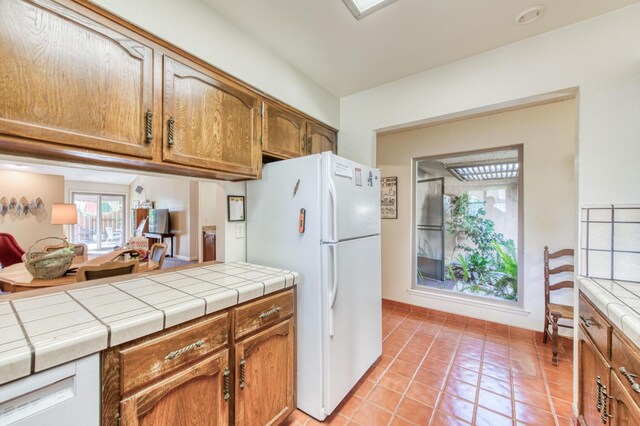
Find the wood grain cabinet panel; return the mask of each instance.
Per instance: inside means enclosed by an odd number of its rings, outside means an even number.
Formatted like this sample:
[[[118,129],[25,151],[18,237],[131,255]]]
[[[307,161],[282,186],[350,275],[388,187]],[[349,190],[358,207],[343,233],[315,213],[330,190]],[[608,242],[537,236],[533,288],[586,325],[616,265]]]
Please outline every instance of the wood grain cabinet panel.
[[[294,294],[292,289],[271,296],[265,297],[253,302],[248,303],[234,310],[235,338],[240,339],[245,336],[254,332],[273,325],[293,316],[294,312]]]
[[[228,351],[226,350],[215,355],[205,358],[201,361],[151,386],[144,389],[121,402],[121,424],[129,426],[185,425],[202,426],[224,426],[228,424],[229,414],[229,397],[224,395],[228,392],[228,375],[225,380],[225,371],[228,365]]]
[[[301,116],[288,111],[273,104],[265,103],[263,121],[263,138],[262,153],[281,158],[295,158],[306,154],[306,120]]]
[[[609,383],[609,366],[587,334],[582,326],[580,326],[578,347],[579,355],[579,363],[578,370],[580,387],[579,388],[579,408],[583,423],[587,425],[602,425],[603,411],[605,402],[605,395],[610,392]],[[604,424],[608,424],[608,419],[605,415],[606,420]]]
[[[260,114],[261,104],[258,96],[217,78],[213,73],[204,73],[169,57],[164,56],[164,96],[163,101],[164,123],[163,160],[180,164],[241,174],[256,177],[259,173],[261,157],[260,151],[261,119]]]
[[[330,151],[337,155],[337,133],[329,128],[313,123],[308,123],[307,130],[307,147],[306,154],[318,154],[326,151]]]
[[[635,426],[640,425],[640,410],[637,404],[633,401],[628,392],[624,390],[624,385],[617,377],[612,375],[611,380],[611,388],[610,392],[611,398],[609,403],[611,408],[608,412],[611,416],[610,421],[611,424],[617,426]]]
[[[152,157],[152,138],[147,137],[147,111],[153,111],[153,50],[144,44],[51,1],[45,0],[0,0],[0,96],[0,133],[20,137],[81,148],[148,158]]]
[[[295,409],[294,404],[294,336],[293,319],[288,319],[235,345],[235,371],[236,379],[235,402],[235,425],[278,425]]]

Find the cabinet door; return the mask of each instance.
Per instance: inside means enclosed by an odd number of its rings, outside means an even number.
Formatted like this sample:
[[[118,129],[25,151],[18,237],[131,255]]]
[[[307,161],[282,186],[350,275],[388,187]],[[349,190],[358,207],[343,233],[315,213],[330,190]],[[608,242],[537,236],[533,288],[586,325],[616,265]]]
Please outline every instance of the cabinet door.
[[[260,101],[257,96],[216,78],[210,73],[206,74],[166,56],[164,60],[164,125],[163,160],[175,163],[240,174],[254,177],[258,175],[260,159]]]
[[[611,382],[611,387],[610,391],[611,399],[609,403],[611,407],[606,414],[611,414],[611,424],[617,426],[635,426],[640,425],[640,409],[626,390],[622,390],[625,386],[616,376],[612,375]]]
[[[235,421],[236,425],[265,425],[280,424],[294,409],[294,368],[295,362],[293,320],[289,319],[253,336],[248,338],[236,345],[235,359],[236,365],[236,406]]]
[[[609,384],[609,366],[584,331],[580,325],[579,334],[579,364],[578,368],[579,380],[579,401],[580,413],[586,425],[603,425],[602,417],[605,400],[605,393],[610,393]]]
[[[307,147],[306,154],[318,154],[327,151],[331,151],[337,155],[337,133],[334,131],[314,123],[309,123],[307,127]]]
[[[206,426],[224,426],[228,424],[229,418],[229,391],[228,350],[210,356],[151,386],[144,389],[121,402],[121,424],[129,426],[181,425]]]
[[[277,106],[265,103],[265,109],[263,121],[263,144],[262,149],[263,153],[283,158],[294,158],[305,154],[306,146],[306,123],[303,117],[285,110]]]
[[[102,25],[60,5],[47,0],[10,0],[0,2],[0,74],[2,81],[0,85],[0,133],[9,135],[103,151],[149,158],[152,156],[151,138],[147,138],[146,126],[147,112],[153,110],[153,50],[136,40]]]

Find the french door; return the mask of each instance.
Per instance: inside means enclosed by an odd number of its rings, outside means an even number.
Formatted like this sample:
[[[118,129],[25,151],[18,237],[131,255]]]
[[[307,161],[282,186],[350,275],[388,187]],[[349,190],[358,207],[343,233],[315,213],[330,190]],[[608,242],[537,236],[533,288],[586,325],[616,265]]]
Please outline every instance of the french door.
[[[417,260],[417,284],[425,284],[425,279],[444,281],[444,236],[445,232],[444,225],[444,178],[433,178],[417,180],[416,191],[416,226]]]
[[[90,251],[108,250],[124,244],[126,232],[125,209],[125,195],[108,194],[73,192],[71,201],[77,206],[78,214],[78,223],[73,227],[72,238],[74,243],[82,243],[87,245]]]

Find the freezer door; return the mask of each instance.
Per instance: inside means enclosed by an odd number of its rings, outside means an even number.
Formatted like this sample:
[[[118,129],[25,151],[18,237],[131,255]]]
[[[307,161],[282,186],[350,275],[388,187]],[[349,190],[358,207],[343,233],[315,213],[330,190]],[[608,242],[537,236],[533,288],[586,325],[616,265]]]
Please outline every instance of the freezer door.
[[[324,409],[326,416],[331,413],[381,354],[382,350],[381,302],[380,235],[332,244],[323,245],[323,265],[325,281],[323,300],[325,338],[325,405]]]
[[[324,212],[322,230],[322,237],[324,242],[334,242],[372,235],[380,234],[380,177],[379,170],[362,165],[335,155],[326,151],[322,156],[323,177],[322,181],[323,207]]]

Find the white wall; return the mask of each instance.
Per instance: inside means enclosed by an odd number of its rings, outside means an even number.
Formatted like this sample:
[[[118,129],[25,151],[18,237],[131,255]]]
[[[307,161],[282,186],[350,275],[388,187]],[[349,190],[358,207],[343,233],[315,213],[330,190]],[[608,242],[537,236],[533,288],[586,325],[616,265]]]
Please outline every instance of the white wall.
[[[640,3],[586,21],[393,82],[341,99],[341,127],[339,148],[340,154],[367,164],[375,164],[375,130],[491,106],[573,87],[579,87],[579,204],[624,203],[638,202],[640,194],[637,184],[640,180],[640,169],[637,165],[640,151]]]
[[[382,176],[398,176],[398,220],[382,220],[382,271],[383,297],[401,302],[530,329],[541,329],[544,315],[543,246],[548,245],[553,249],[571,247],[575,239],[576,225],[574,214],[576,209],[574,196],[575,114],[576,102],[571,100],[411,130],[379,136],[377,147],[377,157]],[[419,292],[409,292],[415,272],[412,266],[412,166],[412,158],[436,156],[514,145],[523,144],[523,185],[519,195],[523,200],[523,221],[524,241],[518,241],[523,251],[519,266],[522,279],[519,297],[523,309],[504,309],[471,301],[463,302],[447,294],[443,297]],[[571,292],[562,299],[554,298],[558,302],[571,303]]]
[[[111,0],[93,0],[93,2],[215,66],[268,94],[302,111],[319,120],[335,127],[339,127],[339,102],[338,98],[268,50],[228,21],[200,0],[137,0],[133,1]]]

